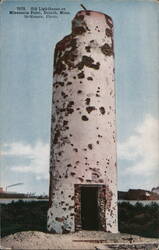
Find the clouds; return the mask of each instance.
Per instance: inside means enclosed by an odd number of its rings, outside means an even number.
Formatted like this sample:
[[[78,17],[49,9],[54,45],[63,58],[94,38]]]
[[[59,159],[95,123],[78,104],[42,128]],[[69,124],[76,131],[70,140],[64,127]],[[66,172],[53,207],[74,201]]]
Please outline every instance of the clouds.
[[[130,174],[136,176],[140,176],[147,178],[149,178],[149,182],[153,183],[155,180],[159,183],[159,120],[155,119],[152,115],[148,114],[145,117],[144,121],[140,124],[134,129],[134,134],[129,136],[125,141],[126,142],[119,143],[118,148],[118,153],[119,159],[124,160],[126,160],[128,163],[126,167],[125,175],[129,175]]]
[[[49,175],[49,144],[47,143],[43,143],[42,141],[38,141],[33,145],[29,144],[25,144],[22,142],[17,142],[9,144],[4,144],[3,148],[2,149],[2,156],[7,157],[11,156],[15,158],[17,163],[18,158],[20,163],[22,161],[20,161],[23,157],[23,163],[14,165],[15,164],[12,165],[11,170],[14,171],[21,173],[30,173],[35,174],[37,180],[38,179],[48,179]]]

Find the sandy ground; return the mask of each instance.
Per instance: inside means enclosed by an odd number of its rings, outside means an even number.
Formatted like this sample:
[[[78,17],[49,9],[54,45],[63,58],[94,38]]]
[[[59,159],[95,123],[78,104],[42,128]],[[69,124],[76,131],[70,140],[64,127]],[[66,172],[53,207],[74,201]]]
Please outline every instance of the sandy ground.
[[[138,242],[157,242],[159,245],[159,239],[142,238],[138,236],[134,236],[127,234],[115,234],[107,233],[99,231],[80,231],[75,233],[62,235],[45,233],[41,232],[33,231],[29,231],[25,232],[20,232],[4,237],[1,241],[2,249],[8,249],[6,248],[13,249],[70,249],[68,250],[75,249],[96,249],[99,245],[109,243],[121,243]]]

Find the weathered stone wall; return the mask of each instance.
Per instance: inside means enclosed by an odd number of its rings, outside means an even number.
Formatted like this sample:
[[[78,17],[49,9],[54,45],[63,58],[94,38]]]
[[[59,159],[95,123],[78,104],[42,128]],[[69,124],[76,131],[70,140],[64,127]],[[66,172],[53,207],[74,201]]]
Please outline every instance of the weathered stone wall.
[[[54,60],[53,106],[52,111],[50,174],[50,207],[48,213],[48,230],[59,233],[72,232],[80,226],[74,213],[78,214],[80,221],[80,204],[77,206],[77,196],[75,202],[75,194],[80,197],[80,192],[75,191],[75,185],[99,184],[105,186],[105,204],[102,204],[102,199],[98,199],[105,214],[105,222],[103,226],[107,232],[117,232],[117,197],[116,174],[116,136],[115,113],[114,65],[113,34],[113,26],[112,19],[105,14],[92,11],[79,11],[72,22],[72,33],[56,44]]]

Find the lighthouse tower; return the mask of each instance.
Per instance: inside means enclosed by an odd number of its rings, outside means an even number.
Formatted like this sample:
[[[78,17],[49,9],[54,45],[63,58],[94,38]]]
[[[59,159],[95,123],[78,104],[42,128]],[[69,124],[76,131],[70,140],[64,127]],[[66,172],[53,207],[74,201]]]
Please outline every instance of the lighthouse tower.
[[[115,108],[114,67],[113,28],[112,19],[108,16],[99,12],[83,10],[77,13],[72,22],[72,33],[56,44],[54,59],[54,71],[53,94],[51,128],[51,142],[50,165],[50,186],[48,218],[48,229],[50,232],[63,233],[72,232],[83,229],[88,230],[102,230],[108,232],[117,233],[118,229],[117,224],[117,192],[116,139]]]

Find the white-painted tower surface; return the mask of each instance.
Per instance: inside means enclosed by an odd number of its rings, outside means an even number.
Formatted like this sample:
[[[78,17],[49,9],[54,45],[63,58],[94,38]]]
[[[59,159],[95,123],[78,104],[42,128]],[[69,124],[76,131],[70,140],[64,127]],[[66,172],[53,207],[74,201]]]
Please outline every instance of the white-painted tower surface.
[[[56,44],[54,62],[53,102],[52,107],[51,134],[50,177],[50,206],[48,212],[48,230],[51,232],[62,233],[73,232],[81,229],[92,230],[101,230],[114,233],[118,232],[117,215],[117,186],[116,145],[115,103],[114,74],[113,24],[110,17],[102,13],[85,10],[77,13],[72,22],[72,33]]]

